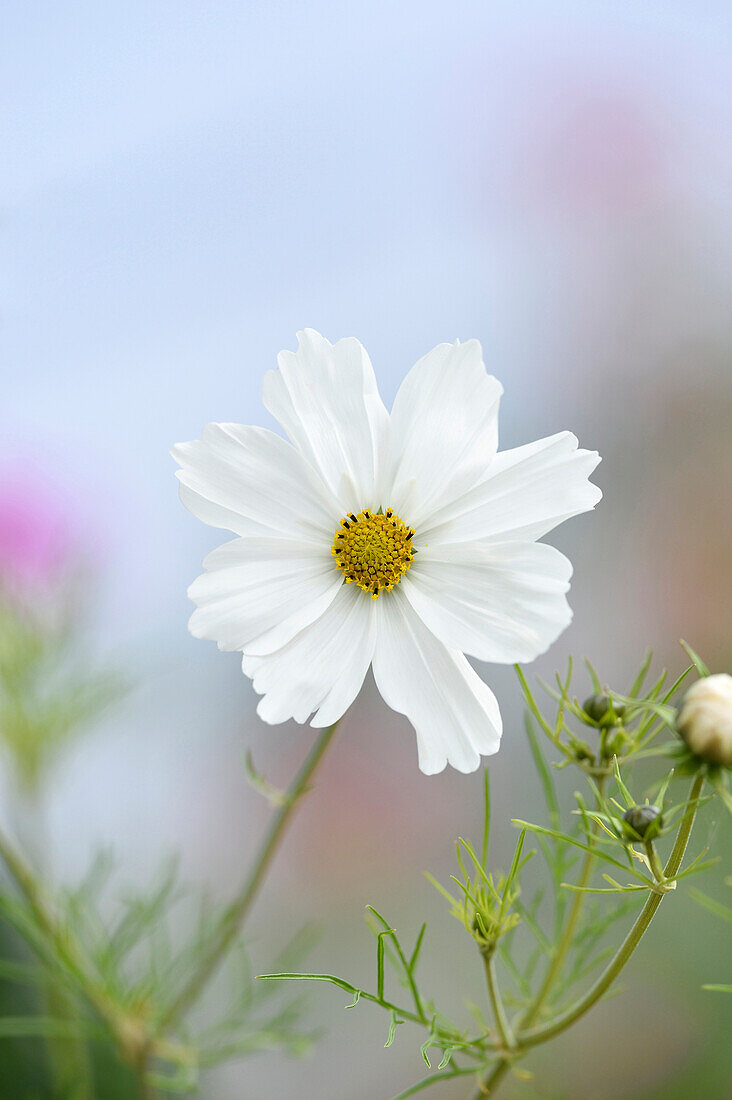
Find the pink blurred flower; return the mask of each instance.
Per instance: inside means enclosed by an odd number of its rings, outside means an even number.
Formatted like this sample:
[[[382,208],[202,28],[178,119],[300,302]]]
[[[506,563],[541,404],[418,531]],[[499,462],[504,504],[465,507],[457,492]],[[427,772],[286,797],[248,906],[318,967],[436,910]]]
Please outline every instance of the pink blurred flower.
[[[535,77],[534,93],[518,105],[510,144],[509,167],[511,193],[527,199],[546,213],[564,210],[575,216],[585,214],[618,218],[659,204],[667,193],[670,181],[668,168],[677,151],[673,129],[664,120],[656,104],[657,95],[651,84],[639,73],[627,72],[613,76],[561,69]]]
[[[538,132],[533,159],[534,179],[545,198],[593,209],[621,213],[642,203],[655,200],[662,189],[664,154],[660,136],[651,116],[650,107],[641,96],[636,97],[626,90],[600,87],[579,86],[549,100],[538,120]]]
[[[10,588],[46,588],[59,581],[74,554],[75,544],[73,524],[69,509],[56,487],[36,475],[23,471],[6,469],[0,473],[0,586]]]

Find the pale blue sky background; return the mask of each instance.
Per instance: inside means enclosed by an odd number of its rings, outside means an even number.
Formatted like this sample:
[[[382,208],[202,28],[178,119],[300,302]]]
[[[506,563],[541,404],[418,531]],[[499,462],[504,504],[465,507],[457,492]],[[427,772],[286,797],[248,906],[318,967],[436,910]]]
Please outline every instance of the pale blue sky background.
[[[729,123],[729,57],[724,4],[457,4],[37,3],[6,10],[2,66],[7,90],[2,139],[5,156],[0,228],[9,260],[2,297],[5,372],[1,413],[13,445],[47,449],[105,505],[115,564],[132,567],[142,600],[160,602],[160,563],[173,582],[189,568],[170,540],[191,533],[165,487],[168,442],[196,434],[207,419],[259,419],[260,375],[306,323],[333,337],[354,333],[367,343],[388,400],[409,363],[439,340],[477,335],[485,345],[487,361],[507,386],[508,437],[515,443],[544,411],[541,435],[564,425],[565,394],[555,415],[543,404],[556,388],[557,350],[567,352],[563,370],[573,377],[587,369],[557,329],[586,275],[587,259],[572,240],[557,243],[555,214],[537,193],[512,201],[517,180],[532,167],[521,160],[541,136],[541,98],[569,72],[572,81],[635,97],[671,150],[664,169],[680,194],[708,204],[728,202],[730,148],[719,141]],[[129,514],[147,558],[130,561]],[[140,610],[126,585],[121,613]],[[590,244],[597,228],[580,225]]]

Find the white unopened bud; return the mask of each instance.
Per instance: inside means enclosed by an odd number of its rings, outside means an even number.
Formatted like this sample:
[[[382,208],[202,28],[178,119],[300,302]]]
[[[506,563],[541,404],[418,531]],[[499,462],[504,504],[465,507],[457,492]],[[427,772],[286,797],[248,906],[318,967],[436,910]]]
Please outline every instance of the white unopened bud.
[[[732,767],[732,676],[722,673],[701,679],[690,688],[684,698],[676,720],[677,729],[693,753],[708,762]]]

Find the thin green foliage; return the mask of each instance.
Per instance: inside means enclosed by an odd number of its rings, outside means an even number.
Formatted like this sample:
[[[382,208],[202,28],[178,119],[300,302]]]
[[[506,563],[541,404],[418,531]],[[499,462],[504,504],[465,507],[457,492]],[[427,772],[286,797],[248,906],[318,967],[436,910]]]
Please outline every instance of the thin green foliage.
[[[336,975],[284,972],[261,975],[268,980],[325,981],[351,996],[350,1009],[367,1000],[388,1012],[387,1048],[394,1043],[398,1025],[404,1023],[423,1032],[418,1047],[426,1069],[432,1070],[434,1048],[442,1052],[438,1067],[393,1099],[402,1100],[459,1077],[473,1075],[488,1091],[532,1044],[560,1028],[556,1021],[573,1020],[577,1008],[621,991],[606,978],[626,962],[618,946],[619,935],[632,940],[636,923],[683,879],[712,865],[703,849],[682,868],[681,859],[694,813],[715,795],[702,796],[698,781],[690,798],[669,799],[678,769],[667,765],[654,783],[653,834],[641,835],[624,817],[646,803],[635,793],[632,769],[637,759],[678,761],[678,753],[662,747],[646,748],[661,728],[673,728],[675,698],[697,661],[670,682],[664,671],[643,691],[652,663],[648,653],[627,696],[609,690],[592,664],[586,663],[593,692],[608,703],[594,703],[591,716],[571,693],[572,663],[554,686],[542,685],[555,706],[553,715],[544,715],[521,669],[516,669],[526,704],[526,736],[546,809],[545,823],[513,819],[520,833],[506,871],[491,867],[491,797],[487,769],[482,784],[484,816],[477,849],[467,837],[459,837],[455,846],[457,869],[446,886],[427,873],[426,877],[443,898],[462,931],[475,945],[487,973],[495,1024],[486,1021],[482,1007],[465,1000],[472,1026],[467,1029],[449,1019],[424,992],[415,972],[425,941],[425,924],[421,923],[411,955],[403,950],[396,930],[376,908],[366,907],[377,944],[376,989],[372,992]],[[555,769],[575,765],[586,780],[587,792],[575,791],[575,810],[567,814]],[[387,989],[387,968],[412,996],[413,1008],[395,1001]],[[534,850],[526,851],[526,836],[534,838],[543,857],[544,874],[529,869]],[[664,869],[654,845],[665,843],[667,836],[675,846]],[[560,757],[553,770],[546,761],[542,740]],[[517,1012],[511,1026],[505,1013],[504,1002]],[[573,1002],[574,990],[591,982],[590,988]],[[517,1047],[503,1054],[509,1040]]]
[[[195,903],[195,897],[181,887],[175,862],[168,863],[155,877],[154,885],[146,892],[119,891],[114,903],[109,897],[115,867],[107,853],[100,854],[76,889],[58,892],[47,925],[39,924],[39,911],[24,896],[7,889],[0,890],[0,913],[23,937],[37,957],[36,965],[0,959],[0,979],[55,985],[72,995],[77,1011],[73,1019],[54,1020],[45,1016],[0,1020],[0,1037],[82,1038],[118,1046],[117,1021],[153,1018],[169,1002],[188,967],[204,950],[220,919],[220,910],[201,901],[198,920],[190,940],[173,949],[167,927],[180,921],[175,911]],[[297,999],[271,1001],[270,988],[255,982],[242,944],[232,951],[233,983],[219,1019],[174,1043],[164,1036],[152,1040],[154,1057],[160,1068],[147,1076],[152,1088],[180,1093],[198,1088],[198,1068],[259,1050],[285,1049],[297,1055],[309,1049],[317,1034],[303,1023],[304,1003]],[[313,931],[306,928],[287,945],[278,959],[283,966],[296,963],[313,942]]]
[[[427,991],[423,977],[429,967],[427,922],[420,918],[406,940],[375,906],[365,908],[376,951],[367,985],[331,973],[303,971],[301,963],[314,938],[306,928],[254,980],[248,952],[236,934],[226,944],[228,990],[217,1017],[194,1029],[181,1024],[175,1013],[203,962],[221,957],[222,930],[237,929],[238,902],[222,908],[182,887],[175,862],[165,864],[147,890],[131,892],[118,889],[113,860],[102,853],[77,888],[48,894],[10,846],[1,853],[17,888],[0,889],[0,917],[17,930],[36,958],[0,960],[0,980],[35,987],[51,983],[71,999],[74,1018],[20,1015],[0,1020],[0,1036],[111,1043],[132,1065],[139,1052],[134,1037],[145,1036],[145,1086],[170,1095],[200,1090],[202,1071],[230,1059],[261,1051],[305,1052],[318,1036],[305,1022],[307,1009],[300,995],[281,996],[282,982],[325,983],[344,993],[351,1016],[366,1002],[385,1012],[385,1050],[411,1035],[427,1073],[393,1100],[402,1100],[447,1081],[471,1077],[489,1092],[534,1045],[558,1034],[599,1000],[619,991],[615,979],[665,895],[717,862],[704,848],[682,863],[695,812],[716,797],[732,802],[726,772],[693,762],[673,731],[679,692],[692,672],[707,675],[706,665],[686,646],[692,664],[676,677],[652,676],[650,654],[644,660],[627,696],[611,690],[589,661],[582,699],[590,687],[594,696],[582,704],[573,690],[573,665],[542,688],[551,702],[545,715],[521,668],[517,672],[526,707],[525,733],[545,808],[542,822],[514,819],[519,834],[506,866],[497,866],[492,852],[491,793],[487,768],[482,777],[483,818],[476,840],[458,836],[455,846],[456,869],[446,885],[427,875],[455,919],[455,932],[471,945],[488,985],[484,1006],[465,1001],[466,1021],[451,1018]],[[250,758],[246,764],[251,782],[281,814],[291,800],[256,772]],[[657,772],[644,798],[638,792],[634,765],[642,759]],[[692,889],[688,893],[712,914],[732,921],[732,910]],[[573,791],[556,772],[574,767],[583,787]],[[679,775],[695,775],[691,795],[677,795]],[[667,745],[651,744],[664,729],[673,737]]]

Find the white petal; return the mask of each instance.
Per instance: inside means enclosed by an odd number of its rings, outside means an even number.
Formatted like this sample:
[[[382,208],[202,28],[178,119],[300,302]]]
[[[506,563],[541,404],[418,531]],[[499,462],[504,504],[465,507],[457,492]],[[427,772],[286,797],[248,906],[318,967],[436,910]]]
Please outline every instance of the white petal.
[[[408,575],[400,583],[415,612],[445,645],[467,652],[481,660],[498,663],[531,661],[548,648],[571,621],[572,613],[566,599],[573,567],[568,559],[553,547],[540,543],[468,543],[439,547],[418,553]]]
[[[357,696],[372,658],[376,636],[375,602],[355,586],[342,584],[334,600],[322,616],[295,636],[287,645],[266,657],[244,655],[242,662],[243,672],[252,678],[255,691],[263,695],[257,709],[261,718],[270,723],[278,723],[292,718],[303,723],[316,711],[312,726],[328,726],[338,720]]]
[[[302,629],[324,613],[342,585],[342,577],[334,567],[329,550],[313,543],[281,538],[244,537],[233,541],[208,555],[204,564],[210,570],[197,578],[187,592],[197,607],[189,621],[189,629],[194,636],[217,641],[220,649],[267,653],[284,645]]]
[[[181,499],[187,508],[206,523],[226,528],[242,535],[276,532],[299,538],[305,537],[323,542],[332,539],[335,526],[340,516],[339,507],[308,464],[294,448],[275,433],[262,428],[230,424],[208,424],[199,440],[177,444],[171,452],[181,467],[177,474],[181,484]]]
[[[602,497],[601,490],[587,479],[601,459],[596,452],[579,449],[576,437],[571,432],[563,432],[527,445],[497,454],[484,480],[458,499],[450,502],[433,514],[418,533],[421,542],[431,545],[485,539],[495,541],[530,541],[540,538],[566,519],[592,509]]]
[[[377,642],[373,660],[373,671],[378,688],[389,706],[408,717],[416,730],[420,768],[426,775],[440,772],[448,762],[460,772],[471,772],[480,765],[480,756],[498,752],[501,734],[501,717],[495,696],[472,668],[462,653],[444,646],[423,623],[400,590],[401,586],[379,597]]]
[[[285,430],[291,441],[319,473],[325,483],[339,500],[341,515],[379,505],[384,464],[388,459],[388,414],[380,398],[373,369],[365,349],[355,338],[342,339],[333,345],[315,331],[308,329],[298,334],[298,352],[282,351],[278,358],[278,370],[266,372],[263,388],[264,404]]]
[[[317,543],[308,539],[294,539],[278,535],[263,535],[238,537],[227,541],[208,553],[202,563],[206,572],[220,571],[239,566],[249,566],[279,569],[281,564],[303,562],[307,567],[319,562],[323,565],[333,565],[333,559],[330,553],[330,547],[323,542]]]
[[[441,344],[415,364],[402,383],[396,397],[391,416],[391,434],[394,460],[392,489],[388,503],[411,525],[419,525],[434,507],[465,492],[484,476],[497,450],[498,439],[497,418],[502,387],[496,379],[486,373],[479,341],[471,340],[465,343]],[[411,483],[417,488],[417,505],[413,502],[414,490]]]

